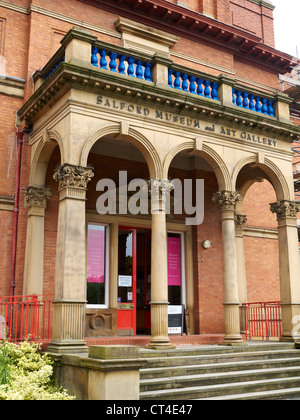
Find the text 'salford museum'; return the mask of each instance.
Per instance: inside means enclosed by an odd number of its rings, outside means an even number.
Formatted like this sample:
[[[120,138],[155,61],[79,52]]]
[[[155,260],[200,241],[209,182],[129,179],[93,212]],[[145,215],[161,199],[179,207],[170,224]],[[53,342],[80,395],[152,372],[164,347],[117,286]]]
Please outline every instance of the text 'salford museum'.
[[[289,74],[297,63],[296,59],[275,49],[272,4],[265,0],[52,0],[0,0],[0,96],[1,104],[0,151],[1,178],[0,193],[0,296],[33,296],[51,299],[53,312],[50,349],[54,352],[81,351],[87,343],[96,342],[101,337],[140,336],[150,348],[171,347],[174,341],[176,326],[168,325],[169,311],[183,305],[189,342],[242,343],[245,329],[243,304],[254,302],[280,302],[282,317],[281,340],[295,340],[294,321],[300,313],[300,278],[297,221],[298,204],[295,200],[291,146],[298,138],[300,131],[290,118],[291,98],[281,90],[279,75]],[[148,211],[131,211],[140,207],[138,190],[133,188],[133,180],[144,181],[147,188]],[[183,187],[189,185],[189,195],[182,193],[180,204],[173,188],[174,179]]]

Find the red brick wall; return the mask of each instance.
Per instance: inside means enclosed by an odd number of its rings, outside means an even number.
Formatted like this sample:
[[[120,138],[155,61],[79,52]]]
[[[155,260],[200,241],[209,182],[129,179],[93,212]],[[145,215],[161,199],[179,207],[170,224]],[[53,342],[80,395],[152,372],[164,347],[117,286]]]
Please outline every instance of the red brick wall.
[[[280,290],[279,273],[278,238],[272,238],[254,237],[245,236],[244,241],[245,259],[247,283],[248,302],[280,300]],[[253,184],[249,189],[245,197],[243,205],[242,213],[247,215],[247,220],[246,227],[256,227],[261,228],[261,235],[265,229],[277,229],[277,223],[276,214],[271,213],[269,204],[277,201],[275,191],[269,182],[265,180],[264,182]]]

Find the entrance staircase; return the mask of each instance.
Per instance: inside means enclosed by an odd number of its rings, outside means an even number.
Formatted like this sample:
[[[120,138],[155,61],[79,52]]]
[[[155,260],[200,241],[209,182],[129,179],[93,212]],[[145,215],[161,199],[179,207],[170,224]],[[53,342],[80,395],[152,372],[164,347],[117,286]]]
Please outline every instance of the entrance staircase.
[[[146,349],[140,349],[140,356],[147,361],[145,368],[141,370],[140,385],[140,400],[255,400],[264,399],[275,400],[279,399],[288,400],[293,399],[300,400],[300,352],[293,343],[251,342],[246,346],[231,347],[223,346],[189,346],[178,348],[173,350],[157,351]]]

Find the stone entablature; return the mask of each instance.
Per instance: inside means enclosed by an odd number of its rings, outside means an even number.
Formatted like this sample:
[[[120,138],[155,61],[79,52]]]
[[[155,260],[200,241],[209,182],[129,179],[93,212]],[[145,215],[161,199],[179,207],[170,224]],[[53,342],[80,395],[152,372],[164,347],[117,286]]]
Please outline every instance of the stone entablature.
[[[245,129],[239,128],[241,139],[269,145],[271,137],[280,137],[285,141],[293,142],[299,135],[299,130],[289,122],[289,97],[280,93],[275,95],[257,90],[250,92],[240,84],[236,84],[233,78],[223,75],[218,77],[195,71],[182,66],[175,66],[171,73],[172,62],[167,56],[137,53],[99,41],[88,32],[73,28],[62,41],[63,46],[42,70],[35,75],[36,93],[25,104],[18,113],[20,119],[32,123],[44,110],[47,105],[55,97],[74,89],[96,94],[98,106],[116,107],[124,111],[121,104],[125,101],[129,112],[133,112],[132,104],[138,100],[139,104],[144,110],[156,108],[157,116],[167,120],[187,117],[186,124],[191,120],[197,125],[197,120],[205,119],[207,123],[204,128],[209,132],[217,128],[218,120],[222,119],[223,123],[219,128],[220,134],[227,134],[230,129],[233,138],[238,130],[238,125],[242,125]],[[142,71],[141,76],[123,74],[120,61],[118,68],[115,60],[118,55],[130,58],[132,54],[137,65],[136,69],[130,70],[130,63],[127,71]],[[273,103],[269,111],[263,112],[263,101],[257,110],[251,110],[251,96],[257,98],[265,98],[266,104]],[[235,96],[233,104],[233,92],[238,92],[239,98],[246,92],[241,105],[237,105],[240,101]],[[176,73],[180,74],[180,87],[176,87]],[[184,87],[187,82],[186,75],[193,75],[189,82],[188,89]],[[109,53],[110,64],[107,60],[108,48],[114,53]],[[171,74],[173,73],[172,88],[170,84]],[[204,82],[199,91],[200,81]],[[272,116],[272,112],[276,112],[276,118]],[[142,68],[145,64],[145,75]],[[93,44],[96,49],[92,51]],[[101,57],[99,63],[99,52]]]

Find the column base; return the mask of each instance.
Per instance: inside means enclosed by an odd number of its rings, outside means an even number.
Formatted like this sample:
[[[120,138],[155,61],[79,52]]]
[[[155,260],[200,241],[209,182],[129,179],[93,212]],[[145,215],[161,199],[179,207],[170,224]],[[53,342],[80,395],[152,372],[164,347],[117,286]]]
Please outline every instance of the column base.
[[[61,355],[62,354],[88,354],[88,347],[85,342],[84,340],[53,340],[49,345],[46,352],[48,353]]]
[[[248,346],[248,343],[243,340],[241,336],[231,337],[227,337],[225,336],[222,342],[218,344],[221,346]]]
[[[176,345],[171,343],[169,339],[165,337],[152,337],[150,341],[145,347],[145,348],[149,349],[158,350],[171,349],[175,349],[176,347]]]
[[[279,341],[282,342],[292,342],[290,343],[296,342],[294,343],[299,342],[299,337],[297,338],[295,338],[291,336],[283,336],[279,338]]]

